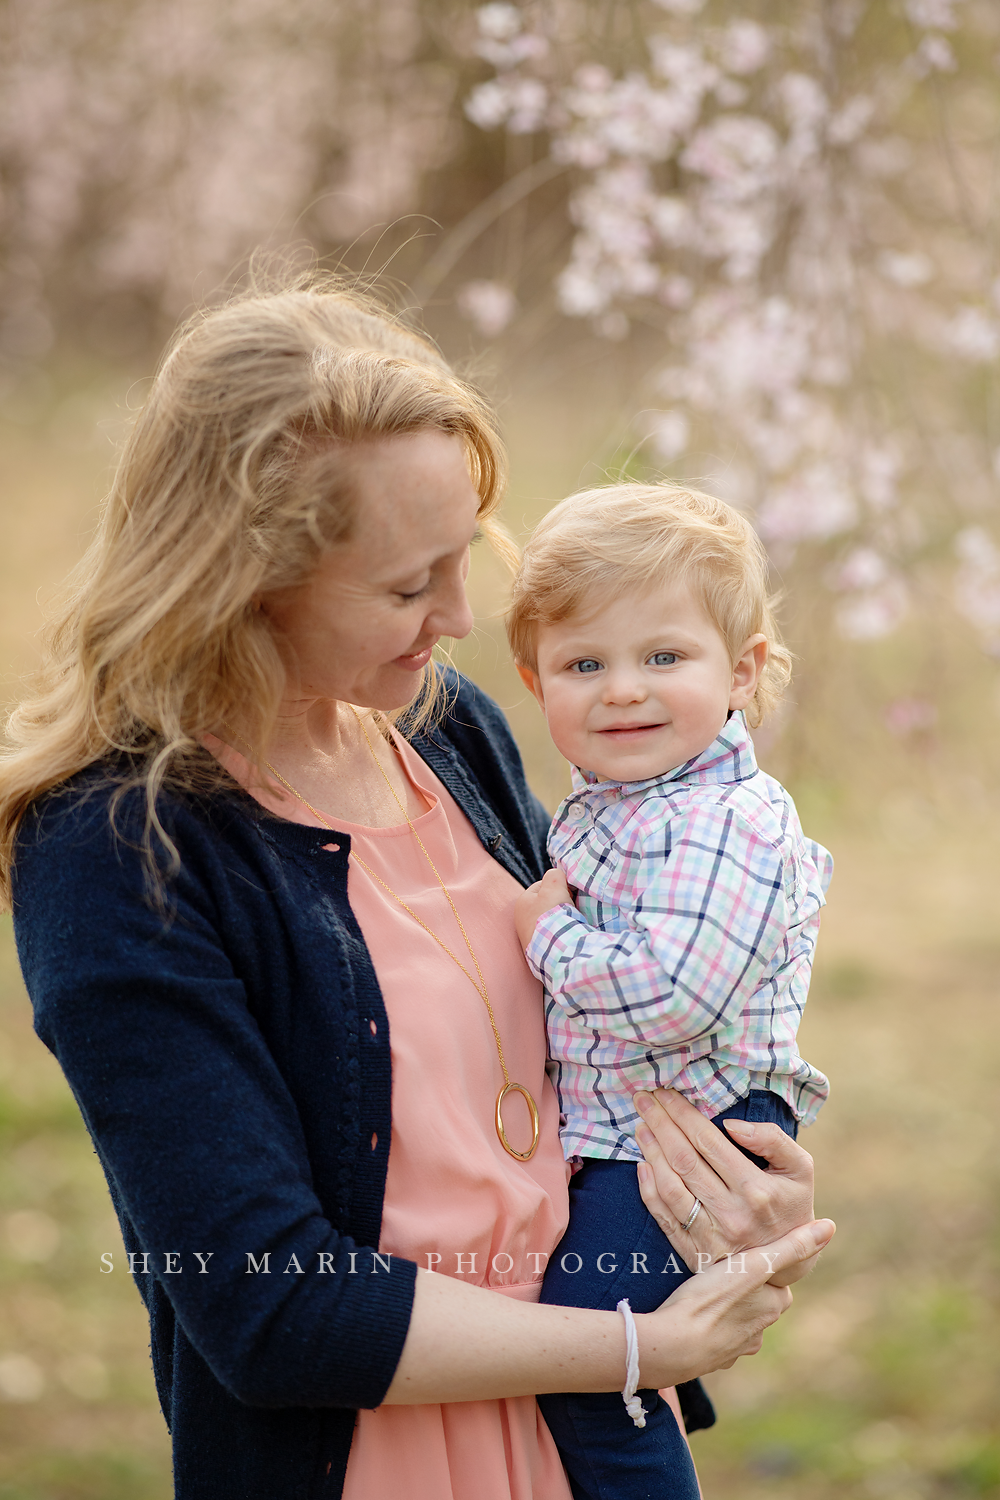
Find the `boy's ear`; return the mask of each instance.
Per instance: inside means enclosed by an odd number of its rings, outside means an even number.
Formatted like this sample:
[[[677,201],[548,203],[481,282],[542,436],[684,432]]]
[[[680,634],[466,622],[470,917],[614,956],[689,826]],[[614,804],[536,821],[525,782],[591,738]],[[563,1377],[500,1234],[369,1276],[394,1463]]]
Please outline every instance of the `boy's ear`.
[[[523,682],[539,703],[544,710],[544,697],[540,680],[537,673],[527,666],[517,663],[516,669]]]
[[[755,634],[745,642],[740,655],[734,666],[729,706],[732,711],[746,708],[753,699],[761,673],[767,661],[769,648],[767,638],[762,634]]]

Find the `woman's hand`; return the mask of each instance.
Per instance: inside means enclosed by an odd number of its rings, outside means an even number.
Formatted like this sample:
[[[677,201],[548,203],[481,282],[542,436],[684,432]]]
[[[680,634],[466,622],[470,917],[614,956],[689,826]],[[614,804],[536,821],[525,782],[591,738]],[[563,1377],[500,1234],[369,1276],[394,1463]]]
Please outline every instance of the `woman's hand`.
[[[549,869],[542,879],[521,892],[515,900],[514,915],[516,930],[522,947],[527,948],[532,938],[539,917],[548,910],[563,904],[573,904],[573,896],[560,869]]]
[[[775,1124],[731,1120],[726,1123],[733,1138],[770,1162],[765,1173],[728,1142],[721,1131],[679,1094],[664,1089],[633,1096],[643,1118],[635,1137],[647,1161],[638,1167],[641,1197],[654,1218],[690,1267],[707,1266],[730,1254],[771,1243],[813,1219],[813,1164],[810,1156]],[[815,1263],[816,1255],[776,1271],[771,1285],[784,1286],[808,1273]],[[688,1232],[683,1229],[697,1198],[702,1205]]]
[[[732,1365],[740,1356],[758,1353],[764,1332],[791,1305],[792,1295],[787,1283],[797,1279],[832,1238],[836,1227],[829,1219],[804,1225],[771,1244],[736,1255],[687,1281],[654,1313],[635,1317],[640,1353],[640,1384],[647,1388],[685,1381]]]

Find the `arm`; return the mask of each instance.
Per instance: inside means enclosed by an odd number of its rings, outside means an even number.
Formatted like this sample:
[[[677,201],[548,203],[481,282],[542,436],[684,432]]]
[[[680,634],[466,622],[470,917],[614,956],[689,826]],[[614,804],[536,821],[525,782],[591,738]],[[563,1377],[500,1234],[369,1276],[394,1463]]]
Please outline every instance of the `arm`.
[[[406,1336],[417,1268],[394,1261],[391,1275],[351,1275],[351,1252],[362,1251],[359,1266],[371,1265],[370,1255],[338,1231],[317,1195],[300,1112],[251,1009],[221,934],[224,929],[208,872],[219,851],[179,814],[172,827],[184,857],[179,877],[167,887],[168,915],[146,904],[134,823],[121,819],[131,843],[112,839],[105,795],[81,804],[69,793],[49,804],[38,824],[26,823],[16,855],[15,919],[20,958],[35,1011],[36,1030],[62,1065],[122,1209],[186,1337],[229,1393],[251,1406],[375,1406],[388,1388]],[[247,1254],[270,1254],[269,1273],[248,1273]],[[181,1274],[166,1274],[165,1253],[178,1253]],[[206,1276],[199,1274],[194,1254],[211,1255]]]
[[[612,1391],[624,1385],[625,1343],[623,1320],[617,1312],[598,1312],[522,1303],[439,1276],[419,1273],[410,1332],[385,1402],[394,1404],[487,1399],[561,1391]],[[678,1384],[734,1363],[739,1356],[759,1350],[763,1332],[792,1302],[789,1290],[768,1283],[769,1277],[815,1257],[835,1232],[830,1220],[804,1226],[748,1259],[745,1271],[732,1275],[722,1263],[690,1280],[654,1313],[637,1316],[642,1386],[656,1388]]]
[[[566,1016],[581,1026],[645,1046],[675,1047],[721,1031],[736,1018],[784,940],[790,920],[785,897],[783,861],[779,850],[726,803],[693,801],[669,823],[670,850],[658,848],[647,856],[653,870],[638,899],[628,931],[607,932],[589,926],[575,908],[560,905],[540,915],[525,953],[529,964]]]

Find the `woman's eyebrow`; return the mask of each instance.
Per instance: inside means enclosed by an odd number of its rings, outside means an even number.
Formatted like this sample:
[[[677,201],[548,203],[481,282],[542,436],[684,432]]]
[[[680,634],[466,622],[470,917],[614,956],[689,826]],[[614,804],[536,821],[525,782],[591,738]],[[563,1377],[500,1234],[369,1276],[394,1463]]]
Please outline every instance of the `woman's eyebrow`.
[[[461,547],[429,556],[422,560],[417,560],[409,563],[407,572],[395,571],[382,580],[387,583],[405,581],[411,579],[420,573],[432,570],[439,563],[464,551],[465,547],[473,544],[483,539],[486,534],[477,527],[469,541]]]

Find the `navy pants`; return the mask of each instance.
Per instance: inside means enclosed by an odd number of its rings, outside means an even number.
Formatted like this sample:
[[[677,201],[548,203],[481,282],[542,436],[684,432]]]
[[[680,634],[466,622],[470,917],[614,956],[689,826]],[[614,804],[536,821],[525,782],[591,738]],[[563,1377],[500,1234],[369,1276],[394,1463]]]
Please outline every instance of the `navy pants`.
[[[588,1159],[570,1181],[570,1218],[567,1232],[549,1260],[540,1301],[548,1304],[614,1310],[619,1300],[627,1297],[634,1313],[652,1312],[693,1274],[645,1208],[639,1192],[635,1161]],[[647,1413],[645,1429],[635,1428],[619,1392],[539,1395],[538,1403],[566,1466],[575,1500],[698,1500],[699,1489],[688,1446],[667,1403],[653,1389],[638,1392]],[[752,1090],[745,1099],[713,1118],[720,1130],[727,1118],[777,1122],[794,1139],[798,1125],[788,1104],[768,1091]],[[744,1151],[758,1166],[767,1167],[765,1160]]]

